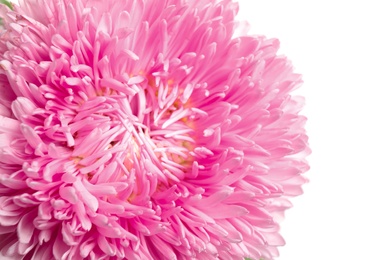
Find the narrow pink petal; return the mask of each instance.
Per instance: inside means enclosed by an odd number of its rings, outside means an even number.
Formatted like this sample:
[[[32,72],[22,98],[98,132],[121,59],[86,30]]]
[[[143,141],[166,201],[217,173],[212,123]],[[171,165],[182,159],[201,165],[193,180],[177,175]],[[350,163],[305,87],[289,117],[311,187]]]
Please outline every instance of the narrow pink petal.
[[[205,214],[215,219],[221,219],[239,217],[245,215],[246,215],[250,212],[244,207],[233,205],[224,205],[222,204],[218,206],[218,208],[214,210],[209,208],[208,209],[204,209]]]
[[[44,144],[42,140],[36,132],[29,126],[25,124],[21,124],[20,127],[21,130],[26,139],[31,146],[31,147],[36,148],[40,146],[41,145],[43,146],[45,150],[47,150],[46,145],[47,144]]]
[[[18,120],[23,121],[24,118],[22,117],[26,116],[31,115],[33,112],[37,107],[32,101],[24,97],[18,97],[12,104],[12,111],[15,116]]]
[[[109,256],[114,256],[116,252],[114,246],[108,242],[106,238],[104,236],[100,236],[97,238],[97,242],[100,248],[103,252]]]
[[[165,256],[169,259],[176,260],[177,258],[177,257],[171,246],[163,241],[157,236],[153,236],[152,235],[151,240],[154,244],[154,245],[160,252],[164,252],[164,256]]]
[[[73,204],[77,204],[76,203],[79,199],[75,188],[71,186],[62,186],[61,188],[60,186],[59,192],[60,196],[67,201]]]
[[[0,115],[0,133],[18,133],[20,128],[20,122],[17,121],[17,120]]]
[[[52,250],[53,251],[53,255],[55,258],[56,259],[66,259],[69,249],[69,248],[63,241],[63,239],[61,235],[57,235],[57,236],[55,239]]]
[[[82,182],[79,179],[75,181],[73,185],[79,196],[79,197],[85,204],[87,206],[94,212],[96,212],[98,208],[99,203],[95,196],[94,196],[87,190]]]

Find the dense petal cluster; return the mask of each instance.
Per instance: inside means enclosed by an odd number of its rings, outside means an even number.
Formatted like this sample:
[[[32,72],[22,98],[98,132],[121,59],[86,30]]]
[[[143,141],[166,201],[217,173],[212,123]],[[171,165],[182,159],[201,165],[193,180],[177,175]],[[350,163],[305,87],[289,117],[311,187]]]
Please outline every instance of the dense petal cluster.
[[[289,93],[301,83],[300,75],[294,74],[289,61],[277,55],[278,41],[258,36],[233,36],[238,24],[234,19],[238,9],[237,3],[225,0],[21,0],[12,10],[2,5],[0,13],[4,25],[0,39],[0,256],[12,259],[162,259],[272,259],[278,255],[277,247],[284,243],[278,232],[279,221],[285,209],[291,206],[287,197],[300,194],[305,179],[301,174],[309,168],[304,158],[308,151],[304,127],[305,117],[298,115],[303,101]]]

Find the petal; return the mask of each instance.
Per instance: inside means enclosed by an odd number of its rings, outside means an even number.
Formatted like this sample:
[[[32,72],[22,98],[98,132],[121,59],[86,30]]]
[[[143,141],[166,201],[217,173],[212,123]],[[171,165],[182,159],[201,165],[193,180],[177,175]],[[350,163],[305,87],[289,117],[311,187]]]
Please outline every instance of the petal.
[[[31,115],[36,108],[37,108],[35,104],[29,99],[24,97],[18,97],[12,104],[12,111],[15,116],[18,120],[23,121],[25,116],[27,116]]]
[[[29,126],[23,123],[20,126],[21,131],[25,137],[27,141],[31,146],[32,148],[36,148],[41,147],[45,150],[47,151],[47,149],[46,145],[35,131]]]
[[[109,256],[114,256],[116,253],[116,248],[110,243],[109,243],[105,237],[100,235],[97,240],[97,242],[101,250]]]
[[[58,234],[54,242],[52,251],[55,258],[56,259],[62,259],[60,260],[66,259],[69,252],[69,246],[64,243],[63,239],[61,234]]]
[[[0,133],[12,133],[14,134],[20,132],[20,122],[17,121],[17,120],[2,116],[1,114],[0,116]],[[5,144],[1,143],[0,142],[0,147],[1,147]]]
[[[75,188],[71,186],[61,186],[59,190],[59,193],[62,198],[67,201],[73,204],[76,204],[79,198],[78,199],[77,193]]]
[[[74,187],[77,191],[81,200],[85,203],[85,205],[89,207],[93,212],[96,212],[98,208],[99,204],[99,203],[95,196],[94,196],[87,190],[82,182],[79,179],[74,182]]]
[[[245,207],[234,205],[221,205],[221,204],[214,208],[204,208],[203,211],[206,214],[210,217],[214,219],[221,219],[238,217],[243,216],[248,214],[249,212]]]

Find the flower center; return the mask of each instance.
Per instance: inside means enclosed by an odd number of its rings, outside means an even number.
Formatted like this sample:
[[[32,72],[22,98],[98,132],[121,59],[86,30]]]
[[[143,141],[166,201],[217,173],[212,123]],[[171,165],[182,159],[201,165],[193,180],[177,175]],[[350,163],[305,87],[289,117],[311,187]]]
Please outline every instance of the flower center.
[[[126,87],[130,89],[126,93],[118,91],[118,86],[112,86],[112,82],[106,80],[97,96],[86,100],[80,107],[77,114],[74,118],[75,123],[69,124],[74,142],[72,159],[79,173],[83,174],[90,183],[95,184],[105,181],[112,182],[127,182],[130,188],[125,191],[127,200],[133,202],[151,195],[156,191],[167,188],[185,178],[194,161],[193,151],[195,146],[195,141],[192,136],[196,114],[190,107],[190,103],[186,95],[192,91],[193,87],[189,86],[183,89],[171,79],[164,80],[159,77],[143,77],[137,76],[128,79],[128,82],[134,82]]]

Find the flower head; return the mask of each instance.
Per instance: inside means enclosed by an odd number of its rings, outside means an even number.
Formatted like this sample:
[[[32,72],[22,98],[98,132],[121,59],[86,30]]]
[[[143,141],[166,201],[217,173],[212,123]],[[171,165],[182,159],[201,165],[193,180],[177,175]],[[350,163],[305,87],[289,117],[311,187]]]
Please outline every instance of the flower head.
[[[279,42],[259,36],[233,36],[237,23],[234,19],[238,9],[237,3],[226,0],[21,0],[12,10],[3,5],[0,12],[4,26],[0,39],[0,254],[14,259],[241,259],[245,257],[271,259],[278,254],[277,247],[285,243],[278,232],[280,216],[291,205],[287,198],[300,194],[305,178],[300,175],[308,169],[304,157],[308,151],[304,127],[305,117],[298,115],[302,101],[289,93],[301,83],[301,75],[294,74],[290,62],[276,54]]]

